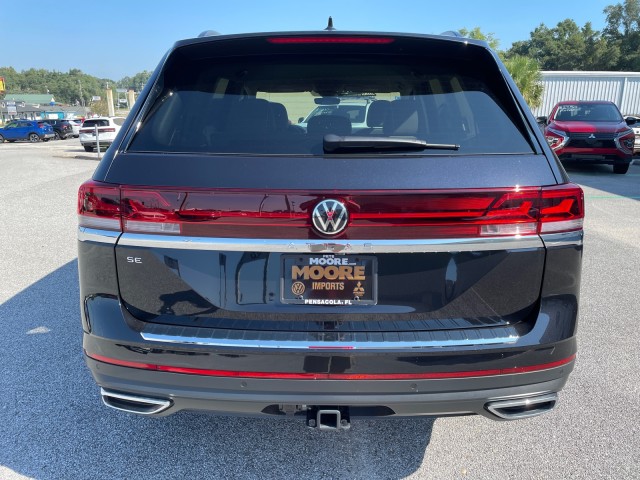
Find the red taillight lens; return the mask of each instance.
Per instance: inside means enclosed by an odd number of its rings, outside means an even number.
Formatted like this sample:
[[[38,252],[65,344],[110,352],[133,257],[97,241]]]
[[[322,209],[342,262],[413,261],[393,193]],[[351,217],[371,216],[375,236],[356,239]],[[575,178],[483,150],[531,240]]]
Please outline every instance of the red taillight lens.
[[[99,131],[100,133],[105,132],[113,133],[117,130],[114,128],[99,128]]]
[[[79,187],[77,211],[79,220],[79,225],[82,227],[120,231],[121,230],[120,215],[121,211],[120,204],[120,193],[119,188],[98,182],[88,181]]]
[[[550,187],[544,187],[542,191],[539,218],[540,216],[540,233],[555,233],[582,230],[584,219],[584,195],[582,190],[578,185],[572,184]]]
[[[585,204],[581,188],[574,183],[550,187],[520,187],[509,190],[479,190],[376,193],[360,192],[338,196],[346,204],[351,217],[345,238],[360,239],[396,239],[465,238],[499,236],[521,236],[582,230]],[[136,187],[117,187],[91,181],[80,187],[78,205],[81,226],[123,231],[128,232],[213,237],[258,238],[308,238],[311,221],[311,210],[325,195],[300,192],[189,191],[174,189],[155,190]]]
[[[389,44],[393,42],[394,38],[382,37],[350,36],[305,36],[303,37],[273,37],[267,38],[267,42],[274,44],[379,44]]]

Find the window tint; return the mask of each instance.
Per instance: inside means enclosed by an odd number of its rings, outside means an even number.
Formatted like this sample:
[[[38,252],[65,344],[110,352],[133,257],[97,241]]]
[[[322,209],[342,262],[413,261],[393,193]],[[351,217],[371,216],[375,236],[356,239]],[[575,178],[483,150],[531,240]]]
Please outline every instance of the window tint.
[[[83,127],[94,127],[97,125],[98,127],[102,127],[109,126],[109,121],[105,119],[92,119],[88,120],[85,120],[84,124],[83,122]]]
[[[420,154],[529,153],[533,150],[524,134],[521,118],[513,119],[498,99],[509,95],[497,95],[478,69],[463,62],[451,62],[447,65],[438,64],[421,57],[379,55],[364,62],[361,57],[311,56],[299,57],[288,55],[197,61],[168,63],[158,94],[129,146],[130,151],[198,152],[217,154],[276,154],[323,155],[322,141],[325,134],[369,136],[411,137],[434,143],[461,145],[458,152],[430,150]]]

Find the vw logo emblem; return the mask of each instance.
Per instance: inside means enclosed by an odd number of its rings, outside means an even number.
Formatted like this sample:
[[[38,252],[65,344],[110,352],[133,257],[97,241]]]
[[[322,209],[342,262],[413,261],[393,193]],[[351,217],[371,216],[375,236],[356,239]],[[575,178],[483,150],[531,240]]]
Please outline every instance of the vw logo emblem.
[[[344,204],[338,200],[328,199],[317,204],[312,213],[312,221],[315,228],[321,233],[327,235],[335,235],[344,230],[348,222],[348,212]]]

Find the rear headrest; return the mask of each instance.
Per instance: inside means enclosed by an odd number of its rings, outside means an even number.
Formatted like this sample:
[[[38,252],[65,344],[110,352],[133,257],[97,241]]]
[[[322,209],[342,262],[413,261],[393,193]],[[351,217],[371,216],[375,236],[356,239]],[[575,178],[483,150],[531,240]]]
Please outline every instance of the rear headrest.
[[[289,123],[288,114],[285,106],[281,103],[274,103],[272,101],[269,105],[272,114],[274,125],[276,131],[280,131],[284,130],[288,127]]]
[[[273,131],[273,126],[272,111],[268,102],[263,99],[244,99],[231,105],[227,127],[227,131],[234,133],[247,133],[258,134]]]
[[[309,135],[316,136],[323,136],[328,133],[339,135],[351,135],[352,127],[350,120],[345,117],[334,115],[318,115],[310,119],[307,124],[307,131]]]
[[[390,101],[386,100],[378,100],[373,102],[369,107],[367,118],[367,127],[381,127],[390,108]]]
[[[396,100],[390,103],[390,107],[385,117],[383,131],[387,135],[400,135],[413,136],[417,134],[419,130],[420,124],[418,109],[419,105],[418,102],[412,99],[404,99],[400,100]]]

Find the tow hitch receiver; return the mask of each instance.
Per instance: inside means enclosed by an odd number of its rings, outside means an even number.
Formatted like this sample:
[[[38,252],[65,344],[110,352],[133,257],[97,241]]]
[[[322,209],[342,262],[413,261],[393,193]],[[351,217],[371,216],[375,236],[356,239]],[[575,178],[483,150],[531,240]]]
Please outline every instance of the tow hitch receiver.
[[[320,430],[333,431],[350,428],[350,420],[348,407],[309,407],[307,410],[307,426],[311,428],[319,428]]]

